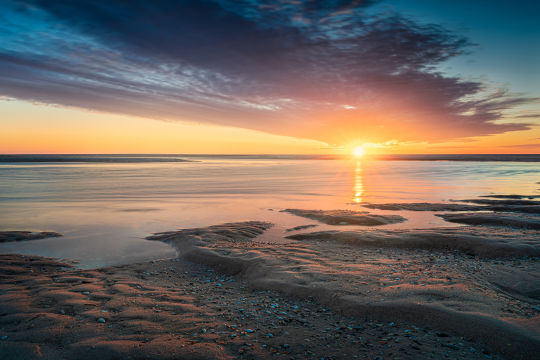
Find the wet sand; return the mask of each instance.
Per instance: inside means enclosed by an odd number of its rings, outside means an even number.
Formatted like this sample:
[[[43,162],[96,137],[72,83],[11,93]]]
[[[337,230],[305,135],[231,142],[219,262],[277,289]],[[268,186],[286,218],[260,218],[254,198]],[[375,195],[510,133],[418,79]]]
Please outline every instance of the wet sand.
[[[527,216],[523,215],[494,213],[496,214],[470,213],[462,213],[458,214],[437,214],[446,221],[472,225],[493,225],[503,227],[508,227],[522,229],[533,229],[540,230],[540,218]]]
[[[368,203],[359,204],[366,208],[373,209],[397,211],[401,210],[416,211],[472,211],[477,212],[477,211],[526,213],[533,214],[540,214],[540,205],[536,204],[536,200],[533,204],[520,204],[512,203],[508,204],[503,200],[493,200],[483,203],[483,199],[478,199],[483,205],[462,204],[452,203],[384,203],[380,204]],[[471,200],[458,200],[462,202],[476,202]]]
[[[330,225],[352,225],[375,226],[399,223],[408,220],[398,215],[385,215],[371,214],[365,211],[337,210],[316,210],[294,209],[286,209],[282,211],[295,215],[319,221],[322,223]]]
[[[111,359],[122,358],[145,359],[319,358],[332,359],[372,358],[409,359],[533,359],[540,351],[540,248],[537,230],[483,222],[473,226],[411,230],[370,229],[322,231],[295,233],[284,238],[258,237],[273,226],[269,222],[249,221],[157,233],[147,238],[151,241],[163,241],[177,249],[178,258],[92,270],[80,270],[55,260],[14,254],[0,256],[0,333],[0,359]],[[341,224],[344,215],[364,218],[365,212],[303,210],[301,214],[324,223]],[[393,213],[383,219],[397,219],[402,217]]]
[[[0,255],[1,294],[0,340],[0,359],[179,359],[254,359],[265,358],[288,359],[312,358],[321,359],[385,358],[404,359],[437,358],[472,359],[503,358],[476,338],[465,337],[430,327],[417,326],[414,321],[389,320],[375,316],[355,316],[324,306],[313,297],[291,297],[277,291],[261,290],[242,278],[227,275],[177,259],[166,260],[93,270],[80,270],[48,258],[14,255]],[[521,343],[507,338],[508,355],[526,355]]]
[[[53,237],[59,237],[63,235],[55,232],[42,232],[20,231],[0,231],[0,243],[3,242],[21,241],[36,240],[48,238]]]
[[[308,240],[334,243],[338,242],[371,248],[408,249],[412,250],[416,249],[440,251],[448,251],[465,255],[478,256],[492,258],[534,257],[540,256],[540,244],[538,244],[538,232],[505,228],[488,228],[466,227],[450,228],[442,227],[438,228],[411,230],[368,230],[346,231],[324,231],[291,235],[286,238],[297,240]]]

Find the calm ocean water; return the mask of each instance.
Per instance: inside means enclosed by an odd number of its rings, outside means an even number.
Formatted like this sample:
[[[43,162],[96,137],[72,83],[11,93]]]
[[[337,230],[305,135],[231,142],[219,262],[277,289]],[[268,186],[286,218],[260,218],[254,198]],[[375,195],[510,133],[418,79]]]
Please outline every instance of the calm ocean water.
[[[233,221],[266,220],[278,224],[267,236],[279,236],[285,228],[315,222],[278,211],[287,208],[324,209],[362,209],[360,202],[439,202],[491,194],[540,194],[540,156],[499,156],[395,157],[391,160],[358,160],[311,156],[112,155],[65,156],[33,155],[29,156],[0,156],[0,230],[56,231],[66,235],[62,238],[0,244],[0,252],[15,252],[81,260],[81,267],[92,267],[174,256],[174,251],[165,244],[143,240],[150,233]],[[447,223],[429,213],[401,212],[410,221],[385,228],[410,228],[457,225]]]

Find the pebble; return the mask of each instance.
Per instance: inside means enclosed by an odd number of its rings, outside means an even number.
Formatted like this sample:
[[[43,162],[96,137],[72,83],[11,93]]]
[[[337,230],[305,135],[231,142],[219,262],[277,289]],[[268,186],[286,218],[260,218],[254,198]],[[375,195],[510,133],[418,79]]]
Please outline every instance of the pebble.
[[[106,322],[104,318],[98,318],[98,320],[97,321],[101,323],[105,323]]]

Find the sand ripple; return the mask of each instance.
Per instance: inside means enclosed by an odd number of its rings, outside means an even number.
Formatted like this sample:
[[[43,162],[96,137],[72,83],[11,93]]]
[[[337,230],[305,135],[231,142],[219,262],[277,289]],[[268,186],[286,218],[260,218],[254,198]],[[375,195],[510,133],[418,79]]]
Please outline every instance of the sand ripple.
[[[526,358],[540,349],[540,303],[535,289],[516,285],[508,279],[497,283],[493,275],[508,268],[521,268],[513,275],[528,274],[538,283],[540,267],[537,261],[523,256],[540,256],[540,249],[535,244],[537,237],[531,233],[527,244],[527,234],[520,243],[511,243],[517,233],[499,233],[492,230],[487,234],[475,229],[436,229],[417,231],[329,231],[292,235],[289,239],[303,241],[286,243],[264,243],[240,233],[253,226],[260,230],[267,225],[251,223],[222,224],[229,232],[226,238],[215,236],[215,228],[197,229],[196,242],[188,230],[166,234],[166,241],[179,249],[181,256],[190,261],[208,266],[226,274],[240,276],[259,289],[274,290],[300,297],[311,297],[345,314],[361,317],[383,319],[389,321],[408,321],[478,339],[512,358]],[[514,256],[522,256],[517,266]],[[510,353],[507,343],[514,344]],[[234,234],[236,227],[239,231],[238,239]],[[482,255],[472,259],[468,254]],[[507,340],[504,344],[500,342],[501,337]],[[189,250],[186,243],[193,245]]]

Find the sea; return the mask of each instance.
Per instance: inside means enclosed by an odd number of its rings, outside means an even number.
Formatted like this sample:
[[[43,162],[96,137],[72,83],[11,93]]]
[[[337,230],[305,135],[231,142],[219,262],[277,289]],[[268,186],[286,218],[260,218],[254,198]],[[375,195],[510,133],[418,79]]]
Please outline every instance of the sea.
[[[279,242],[291,227],[309,224],[318,224],[317,230],[326,230],[333,227],[282,212],[286,208],[307,209],[345,209],[388,214],[397,212],[365,209],[361,203],[418,202],[446,202],[496,194],[540,195],[540,155],[399,155],[361,158],[329,155],[157,155],[0,155],[0,231],[11,230],[51,231],[62,233],[63,237],[0,244],[0,253],[19,253],[45,256],[77,261],[81,269],[126,264],[176,256],[175,250],[163,243],[144,239],[153,233],[232,222],[254,220],[269,221],[276,225],[262,237]],[[460,225],[446,222],[431,212],[400,211],[409,220],[399,224],[378,226],[384,229],[409,229]],[[343,226],[339,229],[358,229],[353,226]]]

